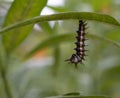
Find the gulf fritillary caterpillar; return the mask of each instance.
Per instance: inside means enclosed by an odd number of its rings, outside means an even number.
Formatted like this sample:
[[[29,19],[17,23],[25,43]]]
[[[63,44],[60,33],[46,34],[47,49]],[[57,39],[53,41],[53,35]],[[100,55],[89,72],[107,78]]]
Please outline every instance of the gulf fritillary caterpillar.
[[[77,32],[77,36],[76,37],[77,41],[75,42],[76,46],[77,47],[73,49],[77,52],[75,54],[71,54],[73,55],[68,59],[64,61],[68,61],[74,64],[75,64],[76,68],[78,63],[82,63],[84,59],[85,55],[86,57],[85,53],[86,49],[85,51],[85,39],[86,41],[85,34],[86,34],[85,31],[86,27],[86,23],[82,20],[79,20],[79,26],[78,31],[75,32]]]

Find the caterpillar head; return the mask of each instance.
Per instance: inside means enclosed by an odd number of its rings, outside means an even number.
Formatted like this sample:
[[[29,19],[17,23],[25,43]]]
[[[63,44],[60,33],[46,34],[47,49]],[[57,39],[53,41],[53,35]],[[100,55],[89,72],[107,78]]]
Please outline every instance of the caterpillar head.
[[[76,55],[78,54],[74,54],[68,59],[64,61],[68,61],[74,64],[75,64],[76,68],[77,66],[77,64],[82,61],[81,60],[80,56]]]

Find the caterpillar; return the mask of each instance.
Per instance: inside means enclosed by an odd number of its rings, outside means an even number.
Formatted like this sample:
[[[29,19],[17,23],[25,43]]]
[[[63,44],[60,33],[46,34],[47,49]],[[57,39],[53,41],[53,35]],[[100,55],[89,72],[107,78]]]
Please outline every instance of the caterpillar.
[[[85,52],[86,51],[88,50],[85,50],[85,45],[86,47],[85,42],[86,38],[85,37],[85,33],[86,35],[85,31],[87,23],[86,24],[83,20],[79,20],[79,26],[78,31],[75,32],[77,32],[77,36],[76,37],[77,41],[75,42],[76,46],[77,47],[73,49],[77,52],[75,54],[71,54],[73,55],[68,59],[64,61],[68,61],[74,64],[75,64],[76,68],[78,63],[82,63],[83,61],[84,59],[85,61],[85,55],[86,57]]]

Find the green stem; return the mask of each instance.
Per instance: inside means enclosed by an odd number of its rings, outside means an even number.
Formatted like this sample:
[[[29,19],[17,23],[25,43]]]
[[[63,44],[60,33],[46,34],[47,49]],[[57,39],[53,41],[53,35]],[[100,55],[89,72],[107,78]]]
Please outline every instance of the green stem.
[[[60,49],[59,45],[56,45],[54,48],[54,57],[55,61],[53,67],[52,65],[53,69],[52,67],[53,71],[53,75],[56,76],[57,76],[58,69],[60,65]]]
[[[36,17],[22,21],[16,23],[9,26],[5,27],[4,28],[0,30],[0,34],[2,34],[9,30],[19,27],[21,27],[27,25],[36,23],[40,22],[49,21],[59,20],[72,19],[81,19],[90,20],[94,20],[96,21],[108,23],[113,25],[120,26],[120,25],[119,21],[118,23],[117,20],[112,17],[108,15],[102,14],[93,13],[89,12],[69,12],[65,13],[62,13],[49,15],[45,15]]]
[[[0,72],[3,83],[4,87],[4,89],[6,93],[7,98],[13,98],[11,89],[9,83],[9,81],[7,77],[7,70],[8,72],[7,66],[3,66],[6,65],[7,65],[4,61],[5,57],[4,50],[3,52],[2,47],[3,49],[2,44],[0,44],[1,46],[1,50],[0,51],[4,54],[3,56],[0,52]],[[8,60],[7,59],[7,61],[8,61]]]
[[[3,83],[7,97],[8,98],[13,98],[12,94],[9,83],[7,78],[7,74],[6,71],[2,70],[0,72],[1,72],[1,76],[3,81]]]

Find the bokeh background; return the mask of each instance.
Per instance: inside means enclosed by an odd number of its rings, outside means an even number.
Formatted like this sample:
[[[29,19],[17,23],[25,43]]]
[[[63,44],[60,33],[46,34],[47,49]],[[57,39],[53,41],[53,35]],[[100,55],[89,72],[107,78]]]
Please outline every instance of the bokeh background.
[[[114,98],[120,98],[120,49],[114,45],[103,40],[93,39],[91,38],[85,42],[87,43],[86,49],[88,50],[86,59],[83,63],[85,64],[78,64],[78,69],[75,69],[74,65],[69,63],[65,62],[65,59],[69,58],[75,51],[73,50],[75,46],[74,42],[76,41],[75,37],[77,33],[75,33],[78,28],[78,20],[65,20],[63,21],[53,21],[35,24],[33,29],[31,32],[21,44],[19,47],[12,52],[12,57],[9,61],[8,73],[9,83],[11,86],[12,93],[17,97],[20,96],[19,98],[42,98],[48,96],[53,96],[71,92],[80,92],[81,95],[106,95],[111,96]],[[63,12],[77,11],[80,12],[91,12],[107,14],[112,16],[120,22],[120,0],[48,0],[47,4],[42,11],[41,15],[45,15]],[[86,30],[89,34],[93,34],[97,36],[100,36],[104,38],[112,40],[116,42],[120,43],[120,28],[107,24],[94,21],[86,21],[88,24],[88,29]],[[46,46],[38,51],[36,51],[32,57],[26,60],[22,61],[21,60],[25,55],[27,53],[33,48],[44,41],[54,36],[62,34],[67,34],[69,33],[74,33],[73,40],[71,40],[57,44],[51,47]],[[14,0],[0,0],[0,27],[1,29],[6,15],[13,1]],[[2,78],[0,76],[0,98],[6,98],[5,95],[6,95],[3,84]],[[62,42],[62,38],[58,40]]]

